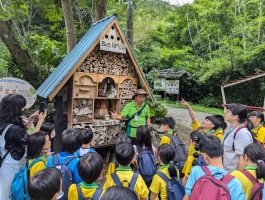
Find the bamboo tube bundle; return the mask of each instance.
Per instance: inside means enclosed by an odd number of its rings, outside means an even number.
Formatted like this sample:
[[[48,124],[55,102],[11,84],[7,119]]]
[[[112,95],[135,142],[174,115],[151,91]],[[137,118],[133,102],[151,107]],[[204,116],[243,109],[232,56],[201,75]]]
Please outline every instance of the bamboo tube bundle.
[[[101,145],[105,144],[106,140],[106,132],[107,128],[103,126],[96,126],[98,127],[94,127],[94,133],[93,131],[94,135],[93,140],[91,144],[93,145],[91,146]]]
[[[122,84],[119,85],[119,92],[120,98],[129,98],[131,99],[137,89],[136,83],[135,85],[132,80],[128,79],[127,79],[125,80],[124,80]]]
[[[107,136],[107,143],[110,144],[115,143],[116,141],[120,136],[120,135],[122,128],[121,126],[110,126],[108,127]]]
[[[102,74],[107,74],[123,76],[129,76],[136,77],[136,71],[133,64],[131,60],[127,54],[122,54],[111,52],[103,51],[99,50],[99,46],[97,46],[84,61],[77,70],[79,72],[95,73]]]
[[[92,106],[93,104],[92,99],[75,99],[73,105],[73,118],[72,122],[75,123],[86,122],[91,123],[92,121]]]

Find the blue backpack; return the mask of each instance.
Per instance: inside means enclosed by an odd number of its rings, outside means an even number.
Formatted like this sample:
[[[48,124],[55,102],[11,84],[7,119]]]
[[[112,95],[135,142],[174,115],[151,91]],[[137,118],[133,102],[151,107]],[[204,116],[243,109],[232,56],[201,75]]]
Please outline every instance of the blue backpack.
[[[147,185],[150,185],[152,181],[153,176],[156,174],[156,160],[154,155],[150,150],[144,149],[143,150],[139,152],[138,157],[137,164],[138,162],[138,168],[139,173],[142,177]]]
[[[175,177],[173,177],[170,179],[163,173],[161,172],[156,173],[167,183],[166,190],[167,196],[167,200],[182,200],[185,194],[185,189],[180,180]]]
[[[82,192],[79,184],[75,185],[77,186],[78,194],[78,200],[99,200],[100,196],[102,192],[102,189],[97,188],[92,197],[93,198],[85,198]]]
[[[15,175],[11,185],[11,200],[30,200],[28,193],[28,188],[29,172],[30,168],[35,164],[40,161],[44,162],[41,158],[37,158],[32,161],[32,162],[28,167],[28,160],[25,166],[18,172]]]
[[[86,155],[84,154],[91,153],[97,152],[92,148],[90,148],[88,152],[87,150],[87,153],[83,154]],[[75,154],[77,157],[81,157],[80,150],[81,149],[77,150]]]
[[[72,172],[68,166],[69,163],[76,158],[75,156],[67,158],[63,163],[60,163],[58,154],[54,154],[56,155],[53,155],[53,163],[54,167],[55,167],[60,170],[60,171],[62,175],[62,190],[64,193],[64,195],[59,199],[62,200],[67,200],[68,198],[68,190],[70,186],[72,183],[73,178],[72,176]]]

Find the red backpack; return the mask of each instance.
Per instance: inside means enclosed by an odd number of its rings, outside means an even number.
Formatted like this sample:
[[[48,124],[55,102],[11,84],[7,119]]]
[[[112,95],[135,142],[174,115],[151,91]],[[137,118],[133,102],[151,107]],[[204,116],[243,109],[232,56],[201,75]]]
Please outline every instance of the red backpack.
[[[262,200],[264,183],[259,183],[255,177],[249,172],[249,171],[245,170],[240,171],[253,183],[253,186],[251,194],[251,199],[254,200]]]
[[[190,200],[231,200],[230,191],[227,186],[227,183],[233,179],[235,177],[231,176],[233,175],[227,174],[221,179],[220,180],[214,177],[206,166],[201,166],[201,167],[206,174],[202,176],[198,179],[194,185],[190,196]]]

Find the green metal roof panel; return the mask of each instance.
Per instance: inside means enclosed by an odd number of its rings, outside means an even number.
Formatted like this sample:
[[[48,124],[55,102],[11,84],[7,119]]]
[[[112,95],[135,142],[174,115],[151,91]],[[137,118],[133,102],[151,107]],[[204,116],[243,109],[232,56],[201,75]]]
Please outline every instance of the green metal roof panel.
[[[106,28],[116,16],[115,14],[108,17],[94,23],[84,36],[82,38],[70,52],[57,67],[52,73],[42,84],[37,90],[37,95],[38,95],[44,98],[48,98],[48,97],[68,74],[76,64],[88,50]]]

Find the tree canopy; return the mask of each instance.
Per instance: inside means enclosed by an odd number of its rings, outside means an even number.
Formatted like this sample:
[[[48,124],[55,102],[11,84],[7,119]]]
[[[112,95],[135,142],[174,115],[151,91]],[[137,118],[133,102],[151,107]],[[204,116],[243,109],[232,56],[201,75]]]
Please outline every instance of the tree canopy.
[[[219,106],[221,102],[220,84],[261,71],[265,71],[265,62],[264,58],[265,48],[265,19],[264,15],[265,7],[263,0],[222,1],[218,0],[196,0],[192,3],[183,6],[173,5],[160,0],[133,0],[134,24],[133,48],[141,67],[146,74],[154,68],[159,69],[172,68],[178,70],[182,69],[188,71],[192,74],[190,81],[186,86],[190,94],[190,100],[212,106]],[[0,70],[1,76],[11,76],[27,80],[37,88],[60,62],[67,53],[67,40],[66,27],[64,21],[64,12],[60,1],[44,0],[0,0],[0,29],[5,31],[0,32]],[[228,102],[238,102],[250,105],[262,106],[263,102],[265,85],[264,77],[226,89]],[[95,19],[95,6],[102,5],[100,0],[94,0],[90,2],[83,0],[71,0],[76,40],[80,40]],[[116,13],[125,34],[127,29],[127,0],[105,0],[104,4],[108,10],[99,6],[97,15],[104,14],[108,15]]]

